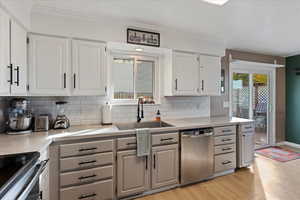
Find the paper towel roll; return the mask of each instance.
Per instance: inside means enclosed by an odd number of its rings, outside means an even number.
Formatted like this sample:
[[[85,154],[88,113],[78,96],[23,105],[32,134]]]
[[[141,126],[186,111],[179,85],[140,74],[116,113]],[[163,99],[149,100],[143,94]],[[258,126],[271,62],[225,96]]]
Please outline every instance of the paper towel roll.
[[[112,118],[111,105],[107,102],[102,108],[102,124],[104,125],[108,125],[112,124]]]

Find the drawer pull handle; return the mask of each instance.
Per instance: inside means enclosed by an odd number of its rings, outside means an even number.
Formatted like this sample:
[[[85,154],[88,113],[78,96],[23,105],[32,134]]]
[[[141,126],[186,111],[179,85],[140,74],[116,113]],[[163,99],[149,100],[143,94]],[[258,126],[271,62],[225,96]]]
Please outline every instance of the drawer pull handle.
[[[223,142],[230,141],[233,139],[222,139]]]
[[[132,145],[136,145],[138,143],[134,142],[130,142],[132,143],[127,143],[128,146]]]
[[[90,164],[98,162],[95,160],[91,160],[93,161],[89,161],[77,163],[80,165]]]
[[[232,130],[228,129],[226,130],[222,130],[223,133],[232,132]]]
[[[77,198],[80,199],[84,199],[97,196],[98,195],[94,193],[92,194],[82,195],[79,197]]]
[[[251,129],[252,127],[253,126],[250,126],[246,127],[243,128],[247,129]]]
[[[79,149],[78,151],[80,152],[87,151],[97,150],[97,147],[94,147],[92,148]]]
[[[82,180],[96,177],[98,175],[93,174],[93,175],[88,176],[84,176],[77,178],[80,180]]]
[[[221,163],[224,165],[226,165],[232,163],[231,161],[225,161]]]
[[[159,141],[163,142],[166,141],[170,141],[174,139],[175,138],[163,138]]]
[[[222,151],[232,150],[232,148],[228,147],[230,148],[223,148]]]

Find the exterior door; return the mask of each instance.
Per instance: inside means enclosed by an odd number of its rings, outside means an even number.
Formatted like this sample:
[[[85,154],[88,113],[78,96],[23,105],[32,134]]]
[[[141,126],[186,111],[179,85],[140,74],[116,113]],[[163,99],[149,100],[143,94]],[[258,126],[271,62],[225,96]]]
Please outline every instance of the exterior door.
[[[73,67],[72,65],[73,73],[73,95],[105,95],[105,85],[104,80],[105,52],[105,48],[104,44],[95,42],[84,41],[80,40],[73,40],[72,43],[72,47]]]
[[[11,94],[14,95],[26,95],[27,93],[27,33],[25,29],[24,29],[18,24],[13,20],[11,22],[11,62],[13,70],[13,83],[11,86]]]
[[[272,89],[272,73],[267,71],[257,70],[251,70],[246,71],[244,70],[234,69],[232,75],[232,85],[231,98],[232,104],[231,109],[233,117],[239,117],[243,118],[252,119],[255,121],[255,140],[256,148],[264,147],[270,145],[272,140],[269,133],[270,133],[272,121],[274,119],[271,114],[272,112],[271,108],[272,106],[272,97],[271,93]]]
[[[178,95],[198,95],[200,94],[199,83],[199,59],[198,55],[185,53],[174,52],[174,57],[173,61],[175,90],[175,94]]]
[[[128,151],[125,151],[117,152],[117,193],[119,198],[135,194],[141,193],[149,189],[149,174],[150,176],[149,169],[149,161],[148,157],[137,157],[137,153],[136,150],[132,150]]]
[[[200,90],[202,95],[217,96],[221,94],[221,61],[220,57],[212,56],[200,55],[200,77],[201,83],[200,81],[201,88]]]
[[[8,15],[1,10],[0,11],[0,96],[6,96],[10,94],[10,67],[10,39],[10,20]]]
[[[29,56],[30,70],[29,78],[30,82],[30,94],[37,95],[46,95],[65,96],[69,95],[70,81],[69,75],[70,71],[69,69],[70,61],[69,50],[70,48],[68,39],[62,38],[45,36],[37,35],[31,35],[30,38],[30,45],[29,43],[30,52]]]
[[[156,189],[165,186],[173,185],[178,183],[179,164],[178,157],[178,146],[177,144],[175,145],[170,145],[155,147],[152,148],[152,160],[152,189]]]

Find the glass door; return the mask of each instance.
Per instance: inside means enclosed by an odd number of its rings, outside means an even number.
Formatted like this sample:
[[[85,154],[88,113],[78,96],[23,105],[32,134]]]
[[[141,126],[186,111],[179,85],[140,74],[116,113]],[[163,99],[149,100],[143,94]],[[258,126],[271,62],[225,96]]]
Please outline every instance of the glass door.
[[[232,78],[232,116],[237,117],[251,119],[255,120],[255,136],[256,148],[261,148],[270,145],[269,130],[270,121],[269,117],[270,93],[270,73],[253,72],[249,72],[233,71]]]

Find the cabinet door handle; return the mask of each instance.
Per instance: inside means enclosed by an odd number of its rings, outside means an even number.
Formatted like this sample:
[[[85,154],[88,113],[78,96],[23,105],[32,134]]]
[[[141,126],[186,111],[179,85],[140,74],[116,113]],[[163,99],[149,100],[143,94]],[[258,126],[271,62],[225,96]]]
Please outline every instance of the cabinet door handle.
[[[64,80],[64,88],[66,88],[66,73],[63,74],[63,80],[64,78],[63,82]]]
[[[76,87],[76,74],[74,73],[73,77],[74,81],[73,79],[74,83],[73,82],[74,85],[74,90]]]
[[[82,195],[79,197],[77,198],[80,199],[84,199],[94,197],[98,195],[94,193],[92,194]]]
[[[11,63],[9,66],[7,66],[10,70],[10,79],[8,81],[10,84],[11,86],[13,83],[13,68],[12,70],[13,67]]]
[[[17,80],[13,83],[16,83],[17,86],[19,86],[20,79],[19,75],[20,77],[19,70],[20,72],[20,67],[18,66],[17,65],[15,69],[14,69],[17,73]]]
[[[148,156],[145,157],[146,161],[146,166],[145,167],[147,171],[148,169]]]
[[[231,129],[225,129],[227,130],[222,130],[223,133],[233,132],[232,131]]]
[[[93,175],[87,176],[82,176],[77,179],[82,180],[96,177],[98,175],[94,174]]]
[[[175,90],[178,90],[178,79],[175,79]]]
[[[154,153],[153,158],[153,167],[155,170],[156,166],[156,155]]]
[[[97,150],[97,147],[94,147],[90,148],[85,148],[77,150],[80,152],[87,151]]]
[[[202,80],[201,89],[203,92],[204,90],[204,80]]]
[[[95,160],[91,160],[93,161],[89,161],[77,163],[80,165],[90,164],[98,162]]]

